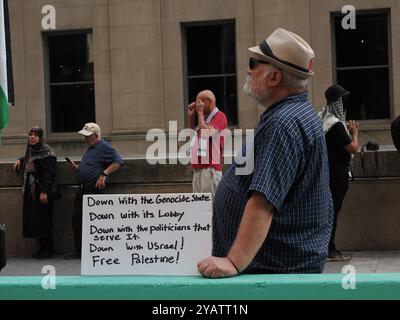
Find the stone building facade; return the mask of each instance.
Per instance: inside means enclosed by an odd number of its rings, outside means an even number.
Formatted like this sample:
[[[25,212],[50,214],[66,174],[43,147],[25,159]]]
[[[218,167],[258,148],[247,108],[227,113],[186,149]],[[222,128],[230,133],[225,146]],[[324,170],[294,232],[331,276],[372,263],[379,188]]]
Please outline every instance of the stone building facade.
[[[358,85],[353,115],[361,120],[361,141],[375,140],[381,144],[391,144],[390,123],[400,111],[400,41],[396,35],[400,29],[400,3],[395,0],[353,0],[351,4],[356,10],[356,29],[347,33],[338,31],[338,25],[347,15],[340,12],[349,1],[315,0],[52,0],[51,4],[55,10],[55,30],[44,30],[49,12],[41,9],[50,3],[46,0],[9,0],[10,13],[15,94],[15,105],[10,112],[10,124],[3,132],[0,159],[13,159],[24,151],[27,130],[34,125],[45,127],[48,140],[60,156],[81,156],[84,145],[75,130],[87,120],[94,121],[102,126],[104,136],[125,156],[144,157],[147,148],[146,133],[154,127],[168,131],[170,121],[177,121],[178,130],[185,127],[185,106],[195,89],[207,86],[217,92],[217,101],[231,113],[230,124],[232,128],[255,128],[260,112],[255,103],[242,92],[248,61],[247,48],[261,41],[277,27],[286,28],[299,34],[310,43],[316,54],[314,66],[315,75],[309,86],[310,98],[318,110],[325,103],[323,92],[331,83],[342,82],[351,86]],[[213,67],[208,59],[219,58]],[[56,68],[68,68],[63,73]],[[354,63],[358,56],[360,64]],[[361,47],[355,43],[361,40]]]

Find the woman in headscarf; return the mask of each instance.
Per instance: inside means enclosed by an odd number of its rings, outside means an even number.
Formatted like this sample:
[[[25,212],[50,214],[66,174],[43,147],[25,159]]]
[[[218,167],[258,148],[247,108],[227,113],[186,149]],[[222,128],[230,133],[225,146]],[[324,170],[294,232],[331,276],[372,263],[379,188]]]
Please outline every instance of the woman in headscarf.
[[[334,242],[339,212],[342,206],[343,200],[348,190],[349,169],[351,157],[351,154],[357,153],[359,145],[358,135],[359,135],[359,124],[353,120],[346,124],[346,106],[348,103],[349,92],[339,85],[332,85],[326,90],[325,95],[327,103],[319,114],[321,118],[327,146],[329,163],[330,179],[330,187],[334,209],[333,226],[329,245],[329,249],[327,261],[343,261],[350,260],[350,256],[343,255],[336,247]]]
[[[21,170],[23,174],[23,237],[34,238],[39,239],[40,247],[39,251],[32,256],[36,259],[44,259],[53,257],[54,253],[52,231],[52,215],[53,203],[48,196],[56,177],[56,167],[57,159],[54,150],[44,142],[43,133],[43,129],[34,126],[29,132],[27,146],[25,156],[16,161],[13,167],[15,172]]]

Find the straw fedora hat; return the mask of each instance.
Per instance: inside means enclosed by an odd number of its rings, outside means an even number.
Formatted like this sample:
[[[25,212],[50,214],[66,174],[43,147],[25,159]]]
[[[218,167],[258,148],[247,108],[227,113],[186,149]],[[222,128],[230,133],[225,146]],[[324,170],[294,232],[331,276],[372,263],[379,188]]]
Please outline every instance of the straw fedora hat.
[[[282,28],[278,28],[265,40],[257,46],[247,49],[251,52],[258,58],[268,62],[293,75],[299,78],[304,79],[310,78],[314,74],[312,70],[312,66],[314,58],[314,52],[310,46],[306,41],[296,34]]]

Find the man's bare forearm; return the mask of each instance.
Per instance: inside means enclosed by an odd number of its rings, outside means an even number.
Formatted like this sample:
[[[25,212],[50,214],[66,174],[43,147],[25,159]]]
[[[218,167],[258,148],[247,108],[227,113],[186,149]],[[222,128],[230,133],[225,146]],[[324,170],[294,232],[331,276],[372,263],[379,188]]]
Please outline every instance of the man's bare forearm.
[[[118,170],[119,168],[120,170],[121,164],[114,163],[110,165],[109,165],[103,172],[108,175]]]
[[[273,206],[265,200],[265,197],[259,193],[253,193],[246,205],[242,219],[239,228],[237,236],[227,256],[239,271],[243,271],[251,262],[257,253],[266,238],[272,221],[273,213]]]

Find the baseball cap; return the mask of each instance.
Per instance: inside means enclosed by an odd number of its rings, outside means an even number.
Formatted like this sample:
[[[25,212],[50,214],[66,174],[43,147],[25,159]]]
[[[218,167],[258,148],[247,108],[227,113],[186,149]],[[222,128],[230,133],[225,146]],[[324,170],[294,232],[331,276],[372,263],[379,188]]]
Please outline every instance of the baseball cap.
[[[86,136],[90,136],[95,133],[99,135],[101,133],[101,129],[100,128],[96,123],[90,122],[91,123],[86,123],[83,128],[83,129],[78,132],[78,133],[83,135]]]

